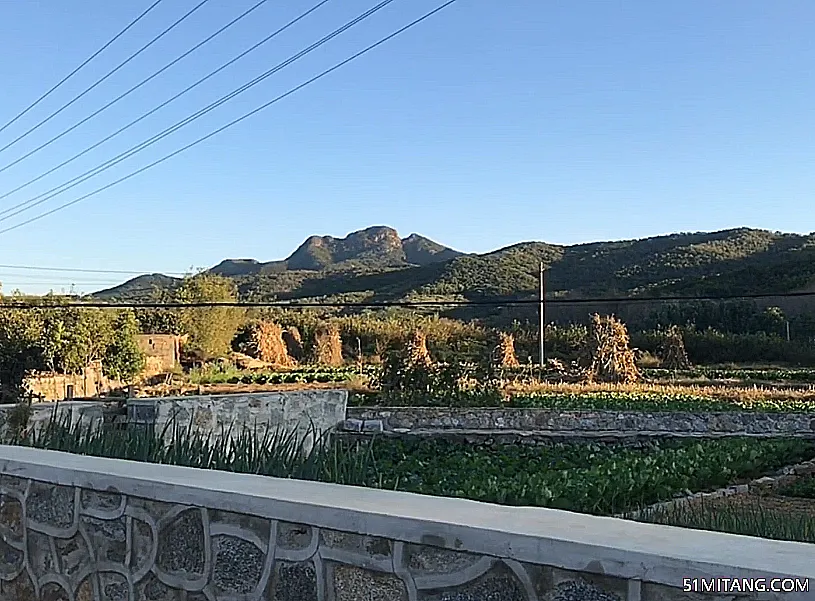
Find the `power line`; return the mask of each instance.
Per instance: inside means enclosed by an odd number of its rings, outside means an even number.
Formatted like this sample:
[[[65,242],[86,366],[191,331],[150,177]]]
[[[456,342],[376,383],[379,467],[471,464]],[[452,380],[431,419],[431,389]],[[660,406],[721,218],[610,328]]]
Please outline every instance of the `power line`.
[[[36,130],[75,103],[141,54],[206,4],[209,0],[201,0],[201,2],[186,13],[180,18],[141,48],[112,70],[67,103],[34,126],[0,149],[0,153],[6,150]]]
[[[57,272],[93,273],[106,274],[135,275],[148,275],[148,272],[144,271],[111,270],[95,269],[71,268],[63,268],[36,266],[6,265],[0,264],[0,269],[12,269]],[[161,275],[187,275],[183,272],[165,272]]]
[[[0,218],[0,223],[43,203],[60,194],[92,178],[141,151],[215,109],[303,57],[386,6],[395,0],[384,0],[368,10],[300,52],[294,55],[251,81],[169,128],[101,165],[51,190],[17,205],[10,210],[21,207],[17,210]],[[40,215],[0,231],[0,235],[43,218],[106,190],[172,158],[263,110],[345,65],[433,15],[457,0],[451,0],[397,31],[316,76],[237,119],[170,154],[124,177],[81,197]]]
[[[82,287],[87,288],[98,288],[101,284],[98,282],[73,281],[65,282],[31,281],[24,281],[8,280],[0,278],[0,285],[7,288],[10,287],[31,287],[62,288]]]
[[[51,174],[119,135],[207,81],[233,64],[267,43],[284,31],[311,14],[330,0],[322,0],[315,5],[284,26],[267,36],[215,70],[203,77],[180,92],[116,131],[46,172],[1,195],[1,200],[23,189]],[[29,204],[63,186],[58,186],[34,198],[4,210],[0,212],[0,216],[10,212],[22,206]],[[76,180],[71,180],[64,185],[69,184]]]
[[[285,60],[254,79],[186,118],[152,137],[94,168],[50,190],[1,212],[0,222],[8,220],[45,202],[118,164],[212,111],[251,88],[313,51],[388,5],[395,0],[385,0],[368,10],[305,49]],[[321,5],[317,5],[294,19],[279,29],[274,35],[278,34],[290,27]],[[29,220],[8,229],[13,229],[31,222]]]
[[[245,301],[184,303],[180,302],[127,302],[93,301],[67,303],[61,306],[70,307],[105,308],[150,308],[155,309],[228,307],[237,308],[380,308],[398,307],[405,308],[451,306],[455,307],[478,306],[492,307],[535,306],[539,304],[539,299],[516,299],[518,300],[423,301],[339,302],[297,301],[269,301],[257,302]],[[719,301],[724,300],[802,297],[815,297],[815,292],[788,292],[719,296],[706,296],[622,297],[555,299],[547,300],[547,304],[560,305],[623,304],[629,303],[658,302]],[[0,308],[27,309],[50,307],[55,305],[45,303],[2,301]]]
[[[203,40],[139,83],[132,87],[89,115],[54,137],[10,163],[0,168],[1,173],[25,160],[73,131],[148,83],[203,46],[236,24],[266,3],[269,0],[260,0],[237,17]]]
[[[95,58],[110,46],[157,6],[161,3],[162,0],[157,0],[139,15],[136,19],[132,21],[109,41],[45,93],[21,112],[0,128],[0,133],[17,121],[65,83]]]

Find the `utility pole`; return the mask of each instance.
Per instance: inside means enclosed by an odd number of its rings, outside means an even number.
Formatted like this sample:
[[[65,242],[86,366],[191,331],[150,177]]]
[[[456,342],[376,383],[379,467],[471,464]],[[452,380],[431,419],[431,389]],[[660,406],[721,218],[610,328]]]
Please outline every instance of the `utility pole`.
[[[790,342],[790,322],[788,321],[785,322],[786,328],[786,336],[787,342]]]
[[[546,311],[545,302],[545,270],[544,263],[540,262],[540,282],[539,305],[539,315],[540,319],[539,328],[539,354],[541,368],[545,365],[546,361],[545,342]]]

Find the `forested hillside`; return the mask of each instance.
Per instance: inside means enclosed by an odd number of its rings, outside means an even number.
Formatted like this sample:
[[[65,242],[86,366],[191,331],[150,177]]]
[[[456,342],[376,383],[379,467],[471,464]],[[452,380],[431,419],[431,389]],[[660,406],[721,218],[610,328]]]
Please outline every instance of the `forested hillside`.
[[[554,298],[626,296],[715,295],[788,292],[805,289],[815,283],[815,235],[788,234],[743,228],[710,233],[684,233],[634,240],[562,246],[538,242],[524,242],[483,255],[463,254],[415,234],[401,240],[393,228],[374,227],[350,234],[344,239],[311,236],[288,259],[264,263],[254,260],[226,260],[209,271],[234,279],[243,298],[257,300],[331,297],[335,299],[361,300],[522,298],[537,293],[539,262],[547,266],[547,293]],[[172,289],[180,280],[156,274],[139,277],[115,288],[98,292],[97,297],[131,300],[151,297],[156,289]]]

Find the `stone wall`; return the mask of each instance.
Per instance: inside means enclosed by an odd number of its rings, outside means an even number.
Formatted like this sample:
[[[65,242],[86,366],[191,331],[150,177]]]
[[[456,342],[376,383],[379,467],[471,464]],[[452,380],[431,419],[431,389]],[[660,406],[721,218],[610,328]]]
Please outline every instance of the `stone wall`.
[[[28,427],[34,430],[40,430],[54,418],[56,411],[56,419],[61,423],[75,424],[80,423],[84,426],[99,426],[105,423],[123,423],[126,417],[119,408],[117,403],[106,403],[98,401],[67,401],[58,403],[32,403]],[[9,421],[10,414],[17,409],[12,405],[0,405],[0,444],[9,442],[13,434]]]
[[[815,414],[801,414],[744,412],[712,412],[708,413],[611,411],[566,411],[526,408],[519,409],[425,408],[378,408],[350,407],[347,413],[348,420],[355,420],[353,430],[362,427],[368,430],[404,431],[413,430],[492,430],[570,432],[644,432],[772,434],[800,434],[815,435]]]
[[[56,403],[32,403],[29,427],[39,429],[49,421],[57,410],[60,422],[69,414],[71,423],[99,425],[106,423],[126,423],[138,427],[154,427],[156,432],[162,432],[174,416],[179,427],[185,429],[191,424],[193,429],[217,436],[231,427],[234,435],[245,426],[273,430],[278,427],[306,436],[312,424],[317,433],[332,429],[344,420],[348,393],[343,390],[309,390],[303,391],[268,392],[225,395],[127,399],[126,416],[116,403],[97,401],[67,401]],[[0,443],[9,442],[11,433],[8,423],[11,412],[16,410],[14,405],[0,405]],[[173,434],[170,426],[166,431],[167,439]]]
[[[95,362],[98,364],[89,366],[79,374],[37,373],[25,379],[26,388],[31,394],[45,401],[60,401],[69,398],[68,387],[73,387],[73,398],[90,398],[102,395],[124,387],[124,383],[107,378],[102,371],[101,363]]]
[[[233,435],[245,427],[273,430],[279,426],[289,431],[296,431],[301,435],[307,434],[312,424],[317,431],[321,432],[335,428],[345,419],[348,392],[344,390],[302,390],[300,391],[269,392],[204,396],[165,397],[128,400],[128,421],[132,424],[141,424],[154,427],[157,433],[164,431],[168,439],[172,434],[172,422],[185,429],[190,426],[195,430],[218,435],[229,430],[231,425]]]
[[[325,484],[88,457],[26,448],[0,446],[0,594],[2,601],[372,601],[732,601],[733,595],[687,595],[680,590],[685,578],[797,578],[802,584],[815,578],[815,545],[781,542],[603,518],[547,509],[504,507],[462,500]],[[801,601],[813,598],[811,593],[754,593],[738,599]]]
[[[161,335],[157,334],[146,334],[136,336],[136,341],[140,349],[145,355],[146,359],[146,363],[143,375],[148,376],[172,371],[179,364],[180,356],[180,336],[165,334]]]

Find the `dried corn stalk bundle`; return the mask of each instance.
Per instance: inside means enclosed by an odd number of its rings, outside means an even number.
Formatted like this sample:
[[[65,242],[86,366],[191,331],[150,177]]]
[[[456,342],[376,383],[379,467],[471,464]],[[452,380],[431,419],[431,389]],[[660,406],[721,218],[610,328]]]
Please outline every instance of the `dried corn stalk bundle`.
[[[515,350],[515,343],[514,336],[510,333],[500,332],[498,345],[495,349],[495,356],[497,365],[504,368],[514,368],[520,366]]]
[[[635,355],[629,344],[630,340],[625,325],[613,316],[602,316],[595,314],[591,316],[591,322],[581,361],[586,370],[586,377],[589,382],[632,383],[639,379],[640,373],[635,363]]]
[[[690,362],[685,348],[684,341],[681,330],[678,326],[674,325],[669,328],[661,345],[659,354],[661,361],[661,366],[666,369],[677,370],[690,369]]]
[[[407,361],[410,366],[415,366],[419,365],[430,366],[432,362],[427,346],[427,342],[426,335],[419,330],[415,330],[412,339],[408,342],[407,349]]]
[[[315,332],[314,349],[314,360],[318,365],[331,366],[343,366],[342,343],[339,331],[335,324],[319,327]]]
[[[252,325],[250,343],[250,347],[255,352],[251,353],[258,359],[276,366],[287,367],[293,366],[295,362],[289,355],[287,347],[283,339],[283,331],[280,325],[270,321],[259,321]]]

